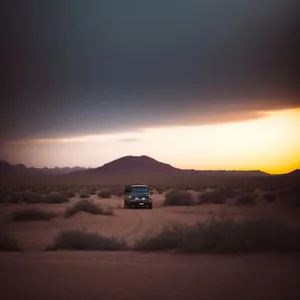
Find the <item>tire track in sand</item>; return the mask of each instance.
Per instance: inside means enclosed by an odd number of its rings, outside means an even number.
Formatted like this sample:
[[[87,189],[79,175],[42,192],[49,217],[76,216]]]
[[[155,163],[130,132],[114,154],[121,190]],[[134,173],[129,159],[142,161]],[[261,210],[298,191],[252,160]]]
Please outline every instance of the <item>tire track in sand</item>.
[[[160,212],[160,209],[154,208],[150,210],[146,209],[138,209],[126,210],[126,213],[131,213],[135,221],[131,226],[124,229],[119,236],[125,239],[128,243],[132,245],[135,241],[145,236],[151,235],[155,233],[160,231],[163,227],[171,221],[171,218],[165,216],[165,212]]]

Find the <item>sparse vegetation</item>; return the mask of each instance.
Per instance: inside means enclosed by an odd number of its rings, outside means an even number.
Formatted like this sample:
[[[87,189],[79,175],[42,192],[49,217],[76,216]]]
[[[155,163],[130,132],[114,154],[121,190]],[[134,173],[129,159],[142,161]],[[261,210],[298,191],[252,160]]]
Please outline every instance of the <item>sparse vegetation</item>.
[[[50,192],[48,195],[44,196],[44,203],[50,203],[57,204],[69,202],[69,201],[68,197],[64,196],[61,194],[57,192]]]
[[[109,190],[102,190],[98,192],[98,197],[103,198],[111,198],[111,194]]]
[[[277,198],[278,195],[277,192],[271,191],[267,191],[269,192],[265,192],[263,195],[263,197],[267,202],[271,203],[269,202],[274,202]]]
[[[124,188],[120,186],[112,186],[110,189],[111,195],[114,195],[118,197],[122,196],[124,193]]]
[[[234,190],[230,187],[225,187],[219,187],[215,189],[209,190],[201,191],[198,197],[198,204],[222,204],[226,203],[226,200],[232,198],[234,195]]]
[[[255,204],[255,200],[256,196],[254,193],[255,192],[248,191],[241,193],[242,194],[236,196],[235,203],[238,206],[249,205],[253,205]]]
[[[153,189],[157,191],[158,194],[162,194],[166,191],[166,187],[162,186],[155,186]]]
[[[34,192],[28,191],[16,191],[8,193],[7,193],[3,195],[3,199],[1,199],[2,202],[15,204],[18,203],[26,203],[30,204],[41,203],[64,203],[69,201],[67,197],[64,196],[57,192],[49,192],[49,193],[45,195],[41,195]]]
[[[74,191],[70,190],[67,190],[63,192],[63,195],[68,198],[76,197],[75,196],[75,195]]]
[[[12,212],[11,216],[13,221],[29,221],[46,220],[50,220],[58,215],[51,211],[45,211],[40,209],[34,208],[29,208],[27,209],[21,210]]]
[[[24,192],[20,191],[22,192],[14,192],[9,196],[8,201],[10,203],[19,203],[23,202],[28,203],[42,203],[43,201],[43,196],[40,195],[36,193],[30,192]]]
[[[300,207],[300,187],[297,186],[297,187],[292,188],[283,190],[278,193],[280,199],[282,204],[287,207],[290,208],[296,208]]]
[[[142,239],[138,240],[134,246],[134,250],[143,251],[160,251],[177,249],[179,246],[181,241],[184,237],[188,228],[180,224],[176,224],[174,225],[166,226],[161,232],[156,235],[140,238]]]
[[[69,207],[66,211],[66,217],[68,218],[80,212],[84,212],[97,215],[113,215],[113,212],[111,208],[104,209],[104,208],[99,205],[97,205],[88,200],[84,199],[85,200],[81,200],[71,207]]]
[[[97,191],[95,187],[89,187],[87,191],[88,194],[91,195],[95,195]]]
[[[171,206],[169,205],[178,206],[190,206],[195,204],[195,202],[193,196],[190,192],[186,191],[178,190],[174,189],[166,193],[165,198],[163,205],[166,206]]]
[[[10,192],[6,190],[4,190],[4,189],[0,191],[0,204],[3,203],[8,203],[10,200]]]
[[[22,249],[20,245],[18,239],[17,241],[16,237],[11,234],[9,234],[5,232],[1,232],[0,235],[0,252],[15,252],[22,251]]]
[[[231,219],[223,220],[213,219],[206,223],[199,223],[194,226],[187,226],[179,224],[164,228],[161,232],[153,236],[143,238],[135,244],[134,249],[141,251],[152,251],[175,250],[179,252],[199,252],[222,253],[245,252],[300,252],[300,229],[287,228],[283,225],[271,220],[260,220],[250,219],[237,222]]]
[[[81,192],[79,195],[80,198],[89,198],[90,196],[91,195],[87,192]]]
[[[124,250],[128,247],[125,242],[119,239],[111,237],[105,237],[100,235],[96,233],[88,232],[85,230],[67,230],[61,232],[56,236],[52,245],[46,248],[46,250],[56,250],[60,249],[69,250],[76,250],[99,251],[108,251]]]

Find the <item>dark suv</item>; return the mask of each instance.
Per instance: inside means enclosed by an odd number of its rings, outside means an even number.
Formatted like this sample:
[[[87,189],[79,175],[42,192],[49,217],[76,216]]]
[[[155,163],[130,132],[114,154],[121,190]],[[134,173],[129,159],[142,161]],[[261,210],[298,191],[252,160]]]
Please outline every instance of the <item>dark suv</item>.
[[[139,207],[147,207],[151,209],[152,209],[152,205],[151,192],[147,185],[143,185],[135,184],[133,185],[128,185],[125,187],[124,204],[124,208]]]

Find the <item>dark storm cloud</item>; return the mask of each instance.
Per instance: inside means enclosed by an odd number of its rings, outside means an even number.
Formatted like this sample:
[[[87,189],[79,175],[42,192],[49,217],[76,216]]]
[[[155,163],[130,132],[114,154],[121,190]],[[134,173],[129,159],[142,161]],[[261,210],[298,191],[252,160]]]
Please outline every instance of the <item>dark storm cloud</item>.
[[[5,28],[3,37],[6,53],[2,58],[7,85],[0,111],[0,135],[1,139],[36,137],[49,137],[137,129],[145,126],[166,125],[204,124],[233,120],[255,118],[260,116],[257,111],[293,107],[300,105],[296,88],[299,78],[297,71],[298,50],[296,46],[298,9],[297,1],[260,0],[244,1],[120,1],[15,1],[5,1]]]

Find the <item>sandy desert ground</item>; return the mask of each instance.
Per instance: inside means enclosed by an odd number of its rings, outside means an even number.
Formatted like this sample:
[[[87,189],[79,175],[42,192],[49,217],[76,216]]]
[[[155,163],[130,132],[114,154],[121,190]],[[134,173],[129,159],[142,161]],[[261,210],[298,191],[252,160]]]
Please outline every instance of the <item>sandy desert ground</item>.
[[[1,273],[0,278],[1,282],[0,299],[29,299],[33,300],[42,299],[71,299],[101,299],[105,300],[146,299],[250,299],[299,299],[299,267],[300,259],[298,255],[235,255],[231,256],[217,255],[195,255],[146,254],[127,252],[60,252],[54,253],[41,252],[37,253],[11,254],[4,253],[0,255]]]
[[[123,198],[114,196],[110,199],[100,199],[95,195],[91,197],[95,203],[112,207],[115,215],[111,216],[94,215],[79,213],[68,219],[63,217],[66,208],[77,202],[78,198],[74,197],[68,204],[3,204],[0,212],[2,227],[16,236],[26,251],[22,253],[0,253],[0,263],[1,267],[0,278],[1,282],[0,299],[106,299],[266,299],[296,299],[300,296],[298,285],[300,258],[299,254],[283,254],[193,255],[166,253],[143,253],[127,251],[115,252],[90,252],[72,251],[40,252],[50,245],[57,233],[64,229],[78,229],[83,228],[107,236],[122,237],[130,244],[141,237],[160,231],[165,225],[175,222],[190,224],[206,220],[214,216],[232,216],[240,219],[248,215],[272,215],[294,224],[299,222],[299,210],[288,213],[280,213],[275,204],[264,204],[244,208],[227,205],[205,205],[190,207],[161,207],[164,196],[155,194],[153,209],[123,209]],[[50,221],[7,222],[10,212],[29,206],[55,211],[59,216]]]

